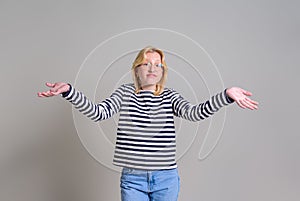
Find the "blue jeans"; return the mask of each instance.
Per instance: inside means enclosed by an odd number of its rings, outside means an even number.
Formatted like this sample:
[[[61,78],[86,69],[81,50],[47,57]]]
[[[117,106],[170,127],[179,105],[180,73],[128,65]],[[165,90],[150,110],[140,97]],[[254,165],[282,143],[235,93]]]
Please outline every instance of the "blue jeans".
[[[127,168],[123,168],[121,178],[120,180],[121,194],[122,201],[177,201],[180,184],[180,181],[177,168],[169,170],[160,170],[154,171],[140,170]]]

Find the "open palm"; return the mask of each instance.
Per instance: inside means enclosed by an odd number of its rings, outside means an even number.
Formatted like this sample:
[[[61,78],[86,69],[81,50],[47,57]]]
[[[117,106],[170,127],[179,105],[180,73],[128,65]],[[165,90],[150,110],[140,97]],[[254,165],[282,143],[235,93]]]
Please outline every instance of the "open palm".
[[[38,95],[40,97],[50,97],[58,95],[64,92],[67,92],[70,88],[68,84],[67,83],[59,82],[55,83],[51,83],[48,82],[47,81],[46,86],[50,87],[50,89],[46,91],[42,92],[38,92],[37,96]]]
[[[257,109],[258,109],[258,102],[255,101],[249,98],[249,96],[252,96],[252,93],[243,89],[242,89],[238,87],[231,87],[233,88],[229,88],[226,90],[226,94],[236,102],[241,108],[245,109],[247,108],[252,110]]]

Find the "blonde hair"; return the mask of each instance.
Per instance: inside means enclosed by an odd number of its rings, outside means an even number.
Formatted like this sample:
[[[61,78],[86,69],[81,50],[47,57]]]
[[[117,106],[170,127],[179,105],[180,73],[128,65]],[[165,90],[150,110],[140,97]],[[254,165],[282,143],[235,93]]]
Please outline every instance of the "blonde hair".
[[[161,58],[161,62],[163,66],[163,74],[161,79],[156,85],[156,90],[154,91],[154,95],[158,96],[159,95],[163,92],[165,84],[167,77],[167,71],[168,69],[165,60],[165,56],[162,50],[159,49],[151,46],[147,46],[141,50],[140,51],[137,56],[133,63],[132,68],[132,74],[134,82],[135,88],[135,93],[139,93],[142,88],[142,87],[139,82],[138,79],[136,72],[136,68],[141,64],[144,62],[147,53],[153,53],[155,52],[159,54]]]

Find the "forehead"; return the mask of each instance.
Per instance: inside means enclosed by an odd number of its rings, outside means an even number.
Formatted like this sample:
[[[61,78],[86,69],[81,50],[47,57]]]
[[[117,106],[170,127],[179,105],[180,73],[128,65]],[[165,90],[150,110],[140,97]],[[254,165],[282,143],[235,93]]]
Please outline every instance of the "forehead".
[[[145,58],[144,59],[149,61],[150,59],[150,61],[154,60],[157,61],[161,61],[161,57],[159,53],[155,52],[149,52],[145,54]]]

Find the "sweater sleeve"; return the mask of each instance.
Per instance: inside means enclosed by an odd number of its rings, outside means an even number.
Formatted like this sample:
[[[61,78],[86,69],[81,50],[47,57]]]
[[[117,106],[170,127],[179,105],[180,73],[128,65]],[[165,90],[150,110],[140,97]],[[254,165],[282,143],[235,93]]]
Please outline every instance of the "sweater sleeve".
[[[69,83],[70,89],[70,90],[61,94],[61,96],[67,100],[75,106],[75,108],[92,120],[96,122],[97,121],[99,121],[107,119],[111,117],[115,114],[118,113],[121,107],[121,104],[124,90],[123,85],[121,86],[112,93],[109,97],[97,104],[94,103],[90,100],[81,92],[77,90],[70,84]]]
[[[191,121],[198,121],[203,120],[209,117],[219,110],[221,108],[230,104],[234,102],[234,100],[230,98],[230,97],[226,95],[226,88],[225,90],[213,96],[208,100],[205,102],[198,104],[194,105],[189,102],[182,97],[179,93],[174,90],[172,90],[173,95],[171,100],[172,102],[173,111],[174,115],[185,119]]]

